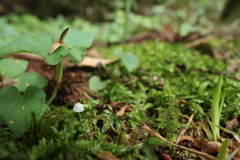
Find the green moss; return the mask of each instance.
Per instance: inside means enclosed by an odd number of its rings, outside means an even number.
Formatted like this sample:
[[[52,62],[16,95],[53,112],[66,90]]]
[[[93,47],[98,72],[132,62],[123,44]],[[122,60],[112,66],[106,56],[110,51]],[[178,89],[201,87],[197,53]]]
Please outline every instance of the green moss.
[[[196,113],[195,120],[204,119],[209,113],[212,99],[213,89],[220,75],[212,73],[221,72],[225,65],[221,60],[218,60],[190,49],[186,49],[183,44],[174,44],[160,43],[156,41],[140,44],[130,44],[127,48],[128,52],[134,53],[138,57],[141,62],[139,68],[129,73],[120,62],[107,66],[107,73],[97,73],[98,75],[103,76],[107,83],[107,87],[98,93],[102,99],[84,101],[84,106],[85,110],[81,114],[82,119],[80,122],[78,113],[74,113],[71,108],[63,106],[54,108],[45,113],[43,117],[34,121],[34,125],[20,139],[14,139],[8,129],[0,128],[0,152],[1,158],[10,159],[17,157],[24,159],[97,159],[96,154],[102,150],[108,151],[122,159],[132,159],[135,157],[144,157],[138,153],[142,143],[148,137],[148,133],[141,128],[146,123],[171,141],[174,141],[179,129],[187,123],[180,115],[184,114],[189,115]],[[225,104],[223,108],[221,125],[223,126],[231,119],[238,116],[240,112],[239,91],[237,90],[240,86],[239,82],[225,77],[224,81],[224,86],[227,90]],[[113,50],[119,46],[113,46],[109,48],[98,48],[105,58],[114,57]],[[122,116],[116,115],[125,105],[127,108]]]

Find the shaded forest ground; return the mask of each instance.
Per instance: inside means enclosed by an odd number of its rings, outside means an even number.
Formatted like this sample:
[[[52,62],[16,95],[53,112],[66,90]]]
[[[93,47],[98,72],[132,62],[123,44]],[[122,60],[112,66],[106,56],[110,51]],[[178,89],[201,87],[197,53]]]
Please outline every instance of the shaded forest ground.
[[[216,159],[223,151],[219,149],[225,139],[229,138],[227,149],[227,156],[237,150],[234,159],[239,159],[239,114],[240,110],[239,89],[239,19],[233,19],[227,23],[218,24],[216,16],[219,12],[215,13],[210,11],[211,7],[206,3],[192,3],[187,10],[184,5],[176,6],[174,4],[170,7],[153,5],[151,15],[142,15],[130,12],[127,17],[129,23],[125,24],[127,11],[120,8],[114,12],[105,16],[109,18],[109,22],[99,23],[93,25],[87,21],[79,18],[72,20],[59,16],[55,19],[51,18],[43,21],[31,15],[9,15],[1,18],[0,22],[3,28],[1,46],[6,44],[22,34],[46,34],[53,35],[57,39],[64,28],[68,27],[93,33],[95,37],[94,43],[86,52],[85,60],[81,63],[73,63],[68,58],[64,58],[64,68],[63,78],[56,97],[52,104],[48,106],[42,117],[34,121],[32,125],[22,137],[16,139],[5,123],[2,120],[0,136],[1,159],[69,159],[167,159]],[[55,66],[48,65],[42,57],[24,53],[9,56],[19,59],[29,60],[26,72],[38,72],[46,78],[48,83],[44,90],[48,97],[52,94],[53,87],[56,82]],[[222,71],[224,71],[223,90],[227,90],[221,114],[220,126],[229,130],[221,129],[221,137],[217,141],[213,141],[213,132],[210,124],[212,112],[213,95]],[[79,102],[83,104],[85,110],[81,115],[81,120],[78,114],[72,111],[72,107]],[[2,83],[2,88],[15,82]],[[199,12],[192,12],[201,5]]]

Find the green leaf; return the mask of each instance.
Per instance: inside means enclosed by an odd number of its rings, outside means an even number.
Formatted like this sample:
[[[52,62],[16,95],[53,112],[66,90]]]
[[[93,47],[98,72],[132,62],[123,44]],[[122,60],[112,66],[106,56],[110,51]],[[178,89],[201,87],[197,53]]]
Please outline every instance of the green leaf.
[[[65,48],[61,46],[54,52],[56,54],[48,55],[48,53],[51,47],[54,42],[54,39],[51,37],[47,35],[24,35],[19,37],[18,38],[6,45],[0,48],[0,56],[23,52],[36,54],[45,58],[48,64],[53,65],[57,64],[66,54],[67,56],[67,52]]]
[[[83,60],[85,53],[86,48],[90,47],[94,39],[94,37],[93,35],[89,33],[81,32],[74,30],[69,30],[69,31],[64,40],[64,42],[72,49],[68,50],[73,57],[80,62]]]
[[[219,160],[225,160],[227,150],[228,146],[228,137],[222,144],[219,151],[219,155],[218,156]]]
[[[93,90],[97,91],[101,90],[105,88],[107,84],[106,82],[102,81],[101,80],[99,76],[92,76],[89,81],[89,86],[91,90]]]
[[[134,54],[130,53],[125,54],[125,53],[119,50],[114,50],[114,54],[120,57],[121,60],[129,72],[132,72],[133,70],[133,69],[137,68],[139,64],[139,60]]]
[[[16,137],[20,137],[21,136],[25,133],[32,123],[32,119],[31,114],[33,111],[35,114],[36,118],[38,118],[42,116],[45,108],[44,106],[45,100],[46,95],[45,94],[41,89],[35,86],[29,86],[23,96],[21,95],[16,87],[12,86],[7,86],[0,90],[0,116],[7,124],[10,129]]]
[[[0,59],[0,74],[4,77],[8,77],[10,78],[15,77],[21,74],[26,70],[28,65],[28,61],[24,60],[15,59],[11,58],[2,58],[4,59]]]
[[[90,46],[93,40],[93,36],[89,33],[85,33],[77,31],[73,31],[69,30],[69,32],[66,36],[64,40],[65,44],[67,44],[71,49],[69,50],[66,48],[62,46],[58,47],[51,55],[48,54],[50,49],[55,42],[53,38],[51,36],[45,35],[24,35],[17,38],[11,42],[4,46],[0,48],[0,56],[8,55],[10,54],[24,52],[29,53],[33,53],[38,55],[44,57],[48,64],[53,65],[55,65],[62,60],[62,58],[66,56],[69,51],[80,63],[83,59],[84,53],[87,47],[91,47]]]
[[[221,96],[223,80],[223,76],[224,72],[223,71],[219,78],[217,85],[214,91],[212,106],[211,111],[212,111],[211,118],[213,124],[219,125],[220,121],[221,111],[220,101],[221,102]],[[219,138],[220,137],[219,128],[218,128],[215,126],[211,126],[213,134],[214,141],[217,141]],[[225,100],[223,99],[222,99],[223,102]]]
[[[144,150],[146,153],[148,159],[151,160],[158,160],[158,159],[156,155],[151,147],[151,146],[148,140],[144,142],[143,145]]]
[[[148,144],[155,145],[162,146],[167,144],[169,142],[165,141],[164,141],[156,137],[150,137],[146,140],[150,143]]]
[[[111,124],[112,126],[114,122],[113,119],[110,119],[106,121],[105,122],[101,130],[102,132],[106,132],[111,126]]]
[[[17,87],[20,92],[24,92],[28,86],[32,85],[39,86],[37,87],[42,88],[46,86],[48,81],[47,80],[45,77],[38,73],[34,72],[29,72],[25,73],[15,78],[14,81],[18,83],[13,86]]]
[[[237,149],[234,151],[230,154],[228,154],[230,155],[226,157],[225,160],[232,160],[232,159],[238,151],[238,149]]]
[[[192,25],[186,22],[184,22],[180,27],[180,34],[181,36],[185,36],[190,33],[197,31],[198,27]]]

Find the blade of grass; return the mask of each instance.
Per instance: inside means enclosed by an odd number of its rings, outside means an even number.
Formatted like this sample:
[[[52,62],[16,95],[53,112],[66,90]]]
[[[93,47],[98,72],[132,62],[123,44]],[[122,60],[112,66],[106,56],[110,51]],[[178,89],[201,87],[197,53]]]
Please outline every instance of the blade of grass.
[[[218,105],[220,105],[221,95],[222,86],[223,82],[223,73],[224,73],[223,71],[219,79],[216,87],[214,91],[212,106],[211,111],[212,109],[211,117],[212,123],[215,123],[213,124],[219,125],[221,113],[220,110],[221,112],[221,107]],[[219,138],[220,137],[219,128],[218,128],[215,126],[211,126],[213,134],[214,141],[217,141]],[[222,105],[223,103],[223,102],[221,103]]]
[[[225,160],[226,155],[228,146],[228,137],[222,144],[219,151],[219,155],[218,156],[219,160]]]
[[[220,116],[219,114],[219,119],[220,121],[221,111],[222,113],[222,108],[224,104],[225,97],[226,93],[226,90],[224,90],[224,91],[221,98],[221,102],[219,108],[219,112]]]
[[[237,148],[235,151],[230,154],[230,155],[225,158],[225,160],[231,160],[238,151]]]
[[[158,159],[156,155],[151,147],[151,146],[148,140],[144,142],[143,145],[144,150],[146,153],[148,159],[151,160],[158,160]]]

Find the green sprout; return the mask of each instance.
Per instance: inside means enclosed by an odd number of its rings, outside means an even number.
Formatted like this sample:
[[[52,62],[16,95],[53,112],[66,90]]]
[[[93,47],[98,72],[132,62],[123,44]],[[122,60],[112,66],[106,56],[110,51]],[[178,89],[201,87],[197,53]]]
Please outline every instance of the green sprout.
[[[218,158],[220,160],[231,160],[237,152],[238,150],[237,149],[227,156],[228,142],[228,138],[225,140],[224,141],[221,146],[219,151]]]
[[[224,102],[226,91],[223,92],[223,95],[222,92],[223,76],[223,71],[219,79],[216,87],[214,91],[213,98],[213,100],[211,108],[212,113],[211,116],[211,120],[213,124],[216,124],[214,125],[212,125],[211,126],[213,136],[213,140],[216,141],[220,138],[220,131],[218,127],[220,122],[221,113]],[[221,93],[222,94],[222,98],[221,95]],[[217,125],[218,126],[214,126],[216,125]]]
[[[47,102],[46,104],[49,105],[53,100],[57,94],[58,89],[62,80],[63,70],[63,58],[56,66],[56,73],[57,81],[54,88],[53,92],[50,98]],[[60,45],[64,45],[67,49],[72,49],[66,45],[63,41],[63,40],[67,33],[69,29],[70,28],[66,28],[62,33],[58,41],[54,43],[51,47],[49,51],[49,55],[51,55]]]

